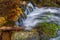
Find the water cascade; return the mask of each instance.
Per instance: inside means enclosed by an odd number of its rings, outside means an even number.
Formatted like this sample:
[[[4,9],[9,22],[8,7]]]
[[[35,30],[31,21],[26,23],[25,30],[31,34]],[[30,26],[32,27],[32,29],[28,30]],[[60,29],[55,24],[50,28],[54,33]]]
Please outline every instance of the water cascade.
[[[48,7],[50,8],[44,7],[40,8],[36,8],[34,11],[27,15],[27,17],[25,21],[23,22],[25,27],[27,27],[24,29],[29,30],[30,30],[35,27],[35,25],[39,24],[37,23],[47,22],[51,23],[55,23],[59,25],[60,25],[60,8]],[[50,39],[51,40],[59,40],[60,38],[60,36],[58,36],[58,37]],[[58,35],[60,35],[59,30],[58,33],[57,31]],[[46,17],[47,17],[47,18],[46,19]]]
[[[15,20],[15,22],[17,26],[20,26],[25,25],[23,23],[27,17],[27,15],[31,13],[35,8],[32,4],[33,3],[28,2],[30,3],[27,3],[26,7],[21,6],[21,7],[24,11],[24,16],[25,14],[26,18],[22,18],[22,14],[16,22]]]
[[[26,29],[30,29],[34,27],[36,27],[34,26],[38,23],[47,22],[56,22],[59,26],[60,24],[60,20],[59,22],[60,18],[60,15],[59,17],[60,13],[59,10],[60,12],[59,8],[55,8],[51,7],[50,8],[44,7],[40,8],[37,8],[32,12],[28,15],[27,16],[26,20],[23,22],[26,27]],[[45,17],[49,17],[45,19],[44,20]],[[39,21],[39,19],[40,19],[40,20]]]
[[[19,24],[18,20],[16,23],[18,26],[22,24],[26,27],[25,30],[30,30],[35,27],[36,24],[44,22],[54,23],[58,23],[56,24],[60,25],[60,8],[50,7],[43,7],[41,8],[35,7],[30,3],[28,4],[27,4],[26,8],[24,13],[25,13],[27,17],[25,18],[27,19],[23,19],[22,17],[22,20]],[[60,38],[60,36],[56,38],[52,38],[49,40],[59,40]]]

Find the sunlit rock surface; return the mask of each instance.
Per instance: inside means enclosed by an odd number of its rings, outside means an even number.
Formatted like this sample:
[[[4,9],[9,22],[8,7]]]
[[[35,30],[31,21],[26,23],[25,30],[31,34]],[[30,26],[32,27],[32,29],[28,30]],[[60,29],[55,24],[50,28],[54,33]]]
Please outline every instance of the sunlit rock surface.
[[[17,32],[13,33],[13,34],[11,39],[14,40],[39,40],[39,36],[37,32],[30,31],[27,31],[23,32]]]

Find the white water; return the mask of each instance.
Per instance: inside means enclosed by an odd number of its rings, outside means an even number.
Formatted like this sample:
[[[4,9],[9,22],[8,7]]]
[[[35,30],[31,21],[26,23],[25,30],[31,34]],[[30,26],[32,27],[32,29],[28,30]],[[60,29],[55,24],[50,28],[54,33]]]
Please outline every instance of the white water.
[[[27,5],[27,6],[25,10],[25,13],[27,17],[28,18],[24,19],[22,17],[22,21],[19,23],[17,20],[16,25],[18,25],[18,26],[22,24],[26,27],[25,30],[30,30],[34,27],[36,26],[34,25],[38,25],[36,24],[44,22],[57,23],[59,26],[60,24],[60,8],[48,7],[49,8],[45,7],[39,8],[35,7],[34,9],[34,6],[30,3],[28,4]],[[59,36],[55,38],[51,38],[50,40],[60,40],[60,36]],[[60,35],[59,31],[58,34]],[[51,14],[52,14],[52,15],[51,16]]]
[[[58,24],[59,26],[60,24],[60,8],[56,8],[48,7],[50,8],[44,7],[40,8],[38,8],[34,9],[34,11],[28,14],[26,20],[23,22],[25,27],[26,27],[25,30],[31,30],[34,26],[35,28],[35,25],[39,23],[46,22],[54,23],[54,22]],[[52,40],[60,40],[60,35],[59,37],[60,33],[58,30],[58,37],[49,39]],[[50,15],[51,14],[53,15]],[[49,18],[46,18],[47,17]],[[47,19],[44,19],[45,18]]]
[[[26,11],[24,12],[26,17],[27,17],[27,15],[31,13],[33,11],[34,11],[35,8],[34,7],[32,4],[33,3],[28,3],[25,9],[22,5],[22,8]],[[17,26],[21,25],[19,26],[24,25],[23,21],[24,22],[26,18],[22,18],[20,15],[19,20],[18,22],[18,20],[16,21],[15,22]]]
[[[43,7],[41,8],[36,8],[34,11],[27,15],[27,17],[25,21],[24,22],[25,27],[26,25],[26,30],[29,30],[33,28],[33,26],[34,28],[37,23],[48,22],[57,22],[55,23],[60,24],[60,17],[58,15],[60,15],[60,10],[57,8],[53,8],[49,7],[51,8]],[[48,17],[47,19],[43,20],[44,18]],[[57,15],[55,15],[56,13]],[[50,15],[51,14],[53,15]]]

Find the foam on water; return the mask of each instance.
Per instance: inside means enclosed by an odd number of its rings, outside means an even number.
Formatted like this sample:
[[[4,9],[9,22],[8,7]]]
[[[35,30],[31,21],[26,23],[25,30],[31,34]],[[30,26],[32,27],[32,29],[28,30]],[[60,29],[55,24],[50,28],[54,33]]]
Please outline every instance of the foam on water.
[[[22,18],[24,20],[20,21],[20,23],[18,21],[16,23],[17,26],[21,25],[23,23],[23,25],[25,26],[25,30],[31,30],[33,27],[35,27],[35,25],[37,25],[38,23],[42,23],[42,22],[49,22],[52,23],[52,22],[56,22],[58,25],[60,25],[60,8],[55,8],[55,7],[42,7],[42,8],[34,7],[31,3],[27,4],[27,6],[24,13],[26,14],[27,18],[25,19]],[[50,40],[60,40],[60,36],[56,37],[56,38],[52,38]],[[46,17],[48,17],[47,19]],[[60,35],[60,33],[59,34]],[[52,15],[51,15],[52,14]],[[20,18],[21,19],[21,18]]]
[[[60,22],[59,19],[60,21],[60,17],[53,15],[56,14],[60,14],[60,12],[58,8],[52,8],[54,9],[51,8],[44,7],[40,8],[36,8],[34,11],[27,15],[27,17],[25,21],[24,20],[24,25],[25,25],[27,30],[32,29],[34,27],[36,27],[34,26],[38,23],[44,22],[47,21],[45,22],[55,21],[53,22],[57,21],[55,22]],[[41,20],[45,17],[48,16],[49,18],[45,20]],[[54,14],[52,15],[47,15],[48,13],[50,14]],[[37,18],[43,18],[39,20]],[[45,13],[46,13],[46,14],[45,15]]]

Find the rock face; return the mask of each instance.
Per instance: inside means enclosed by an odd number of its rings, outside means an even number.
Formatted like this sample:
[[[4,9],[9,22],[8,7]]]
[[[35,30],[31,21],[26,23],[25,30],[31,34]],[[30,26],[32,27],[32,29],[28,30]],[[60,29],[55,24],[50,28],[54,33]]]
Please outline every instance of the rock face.
[[[29,31],[31,32],[25,31],[27,32],[16,32],[13,34],[11,39],[14,40],[39,40],[39,36],[37,32],[35,32]]]

